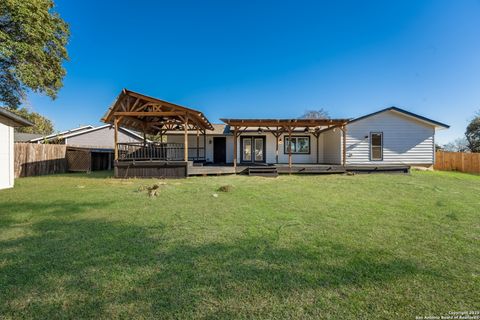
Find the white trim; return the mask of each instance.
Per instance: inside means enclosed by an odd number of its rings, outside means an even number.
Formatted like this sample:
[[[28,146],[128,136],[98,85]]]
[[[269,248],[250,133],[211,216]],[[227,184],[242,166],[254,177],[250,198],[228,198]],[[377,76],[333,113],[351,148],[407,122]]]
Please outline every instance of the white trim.
[[[82,132],[89,129],[93,128],[93,126],[89,125],[85,125],[87,126],[84,126],[76,128],[58,133],[52,134],[45,136],[29,140],[29,142],[40,142],[43,140],[49,140],[58,136],[62,136],[66,135],[70,133],[78,132]]]

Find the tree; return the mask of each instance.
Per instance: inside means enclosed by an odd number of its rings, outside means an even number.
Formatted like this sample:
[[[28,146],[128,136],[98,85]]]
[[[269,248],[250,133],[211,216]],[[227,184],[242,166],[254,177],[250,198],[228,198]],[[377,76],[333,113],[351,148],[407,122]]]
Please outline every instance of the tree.
[[[35,133],[44,135],[48,135],[54,133],[54,127],[52,121],[36,112],[29,112],[25,107],[20,109],[10,109],[8,110],[28,120],[34,124],[34,126],[28,127],[20,127],[16,129],[17,132],[30,133]]]
[[[452,152],[465,152],[469,151],[468,142],[465,137],[461,137],[454,140],[444,145],[441,149],[442,150]]]
[[[68,59],[66,47],[69,36],[69,26],[53,11],[54,5],[53,0],[0,0],[0,101],[5,103],[10,109],[17,109],[25,95],[27,89],[45,94],[55,100],[58,91],[63,85],[62,80],[66,72],[61,64]]]
[[[468,142],[468,148],[469,148],[471,152],[480,152],[480,111],[478,111],[467,127],[466,130],[465,135]]]
[[[330,119],[328,111],[322,108],[321,108],[317,110],[308,110],[299,118],[304,119]]]

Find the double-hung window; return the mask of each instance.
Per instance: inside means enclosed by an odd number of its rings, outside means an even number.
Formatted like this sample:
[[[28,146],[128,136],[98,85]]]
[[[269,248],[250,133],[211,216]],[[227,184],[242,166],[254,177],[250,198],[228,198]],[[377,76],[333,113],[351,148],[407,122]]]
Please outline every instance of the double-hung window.
[[[379,132],[371,132],[370,135],[370,159],[373,161],[379,161],[383,160],[383,133]]]

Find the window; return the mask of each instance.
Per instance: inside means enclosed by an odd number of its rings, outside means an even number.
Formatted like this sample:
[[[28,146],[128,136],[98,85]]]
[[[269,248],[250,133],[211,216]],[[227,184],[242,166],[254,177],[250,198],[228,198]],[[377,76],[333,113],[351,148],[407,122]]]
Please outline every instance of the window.
[[[294,154],[309,154],[310,152],[310,137],[308,136],[292,136],[291,147],[291,153]],[[285,155],[289,153],[289,147],[290,145],[288,136],[285,136],[284,151]]]
[[[370,154],[371,160],[377,161],[382,160],[383,160],[383,133],[370,133]]]

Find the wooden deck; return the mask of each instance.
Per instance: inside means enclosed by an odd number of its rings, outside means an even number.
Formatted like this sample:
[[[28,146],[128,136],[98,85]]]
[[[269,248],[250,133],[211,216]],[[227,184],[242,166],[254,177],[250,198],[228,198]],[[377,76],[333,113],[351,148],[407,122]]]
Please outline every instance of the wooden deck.
[[[347,172],[364,173],[378,173],[382,172],[389,173],[409,173],[409,166],[404,165],[362,166],[347,166],[327,164],[295,164],[290,168],[288,164],[276,164],[271,166],[276,167],[278,174],[342,174]],[[233,165],[219,165],[191,166],[188,167],[187,176],[194,176],[220,175],[231,174],[247,174],[250,168],[261,168],[263,165],[238,165],[235,171]]]

